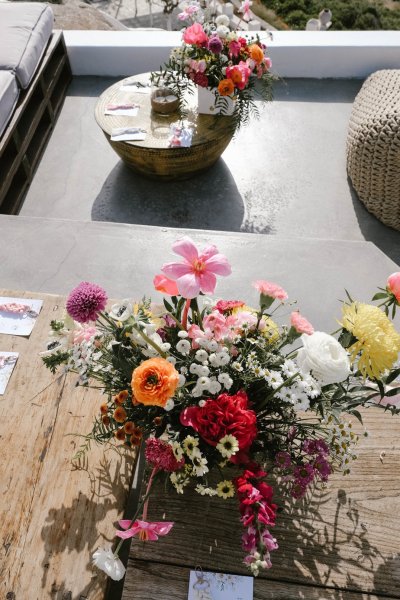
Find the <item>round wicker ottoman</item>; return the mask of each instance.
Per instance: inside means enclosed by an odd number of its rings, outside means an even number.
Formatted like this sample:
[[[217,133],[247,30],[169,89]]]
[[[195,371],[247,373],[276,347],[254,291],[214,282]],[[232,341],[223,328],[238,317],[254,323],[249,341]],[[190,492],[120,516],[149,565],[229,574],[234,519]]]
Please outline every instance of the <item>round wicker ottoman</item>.
[[[400,70],[382,70],[374,73],[365,81],[355,100],[351,114],[347,142],[347,168],[348,174],[359,197],[369,211],[385,224],[400,231]]]

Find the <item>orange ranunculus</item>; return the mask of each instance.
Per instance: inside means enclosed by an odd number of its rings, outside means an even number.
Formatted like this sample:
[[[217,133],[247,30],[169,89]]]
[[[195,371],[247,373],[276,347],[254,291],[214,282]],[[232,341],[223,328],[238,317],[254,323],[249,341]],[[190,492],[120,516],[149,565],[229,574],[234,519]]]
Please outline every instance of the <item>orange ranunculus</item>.
[[[248,48],[249,54],[252,60],[253,59],[258,65],[262,62],[264,58],[264,54],[262,49],[256,44],[251,44]]]
[[[234,85],[231,79],[225,79],[221,80],[218,86],[218,91],[221,96],[229,96],[233,94],[234,90]]]
[[[164,407],[167,402],[174,394],[179,382],[179,374],[172,365],[164,358],[157,357],[146,360],[138,367],[133,371],[131,384],[134,398],[138,402],[147,405],[154,405]]]

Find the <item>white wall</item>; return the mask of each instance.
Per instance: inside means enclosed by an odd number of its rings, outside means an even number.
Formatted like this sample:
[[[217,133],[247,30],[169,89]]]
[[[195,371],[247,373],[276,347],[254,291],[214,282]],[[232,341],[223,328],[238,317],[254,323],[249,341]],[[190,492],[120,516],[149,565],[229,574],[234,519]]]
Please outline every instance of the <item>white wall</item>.
[[[310,77],[314,78],[335,77],[347,78],[351,77],[362,78],[379,69],[386,68],[400,68],[400,31],[336,32],[275,31],[273,35],[273,41],[269,39],[267,32],[260,32],[260,37],[267,44],[273,64],[273,71],[282,77]],[[168,58],[171,48],[180,44],[181,36],[180,32],[171,32],[160,30],[141,30],[133,29],[129,31],[64,31],[73,75],[126,76],[158,69]]]

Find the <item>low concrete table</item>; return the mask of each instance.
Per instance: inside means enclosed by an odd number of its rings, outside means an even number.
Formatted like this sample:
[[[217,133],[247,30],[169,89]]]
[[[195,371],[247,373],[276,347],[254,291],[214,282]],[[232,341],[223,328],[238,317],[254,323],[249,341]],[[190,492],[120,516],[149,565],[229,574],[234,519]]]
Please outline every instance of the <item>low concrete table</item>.
[[[147,176],[168,180],[188,178],[207,169],[216,162],[229,143],[234,133],[234,122],[232,117],[226,116],[198,115],[193,96],[189,98],[189,110],[185,117],[193,126],[194,130],[191,147],[170,148],[168,141],[170,130],[170,124],[182,119],[178,111],[167,115],[161,115],[154,112],[151,107],[150,94],[140,93],[134,83],[136,81],[148,85],[150,73],[147,73],[123,80],[106,89],[98,100],[95,111],[95,117],[111,146],[129,167]],[[110,140],[112,128],[137,127],[146,131],[146,139],[142,141],[114,141]],[[105,109],[108,104],[129,103],[140,104],[138,116],[104,115]],[[121,90],[121,86],[128,81],[131,85],[132,91]]]

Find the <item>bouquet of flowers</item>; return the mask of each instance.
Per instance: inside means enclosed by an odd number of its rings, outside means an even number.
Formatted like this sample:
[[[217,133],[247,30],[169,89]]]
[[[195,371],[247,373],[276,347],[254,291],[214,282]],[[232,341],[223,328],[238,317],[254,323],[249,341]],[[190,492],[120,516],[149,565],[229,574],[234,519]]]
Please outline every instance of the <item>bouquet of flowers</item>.
[[[240,299],[212,299],[218,276],[228,276],[232,270],[228,261],[212,244],[200,252],[189,237],[184,237],[173,244],[173,250],[183,261],[164,264],[153,284],[165,297],[162,305],[153,304],[147,297],[137,302],[126,299],[106,309],[107,297],[103,288],[85,281],[72,291],[66,303],[67,318],[51,322],[52,336],[42,359],[53,372],[60,365],[77,374],[79,385],[94,385],[104,392],[89,440],[121,444],[134,448],[143,443],[148,470],[147,487],[132,521],[121,520],[116,535],[121,539],[116,549],[99,549],[94,555],[94,563],[115,579],[123,578],[124,568],[117,554],[124,539],[136,536],[141,540],[155,540],[169,533],[174,524],[170,521],[148,522],[147,513],[154,479],[162,476],[178,495],[190,487],[202,496],[237,497],[245,561],[254,575],[271,566],[271,555],[278,543],[272,532],[278,508],[273,501],[273,489],[266,468],[294,499],[303,497],[310,486],[327,481],[333,471],[349,472],[358,437],[352,430],[351,415],[361,420],[359,406],[382,406],[397,414],[400,410],[389,402],[400,391],[395,382],[400,373],[397,363],[400,349],[400,337],[391,320],[400,304],[400,273],[394,273],[373,299],[378,305],[346,300],[336,337],[315,329],[297,310],[291,312],[290,323],[283,323],[278,311],[288,304],[287,293],[278,285],[261,279],[253,283],[259,295],[259,306],[253,308]]]
[[[157,73],[152,74],[153,82],[162,79],[165,84],[171,87],[182,103],[184,93],[191,82],[202,88],[210,88],[214,94],[216,111],[222,114],[228,114],[229,100],[234,101],[233,117],[235,128],[247,123],[251,115],[258,115],[255,99],[257,97],[267,101],[272,99],[271,86],[273,78],[269,71],[271,67],[271,61],[266,54],[266,46],[258,36],[247,38],[230,29],[230,19],[225,15],[219,15],[213,20],[208,20],[207,12],[202,11],[198,2],[192,1],[178,17],[192,23],[183,30],[183,45],[173,49],[168,63]]]

